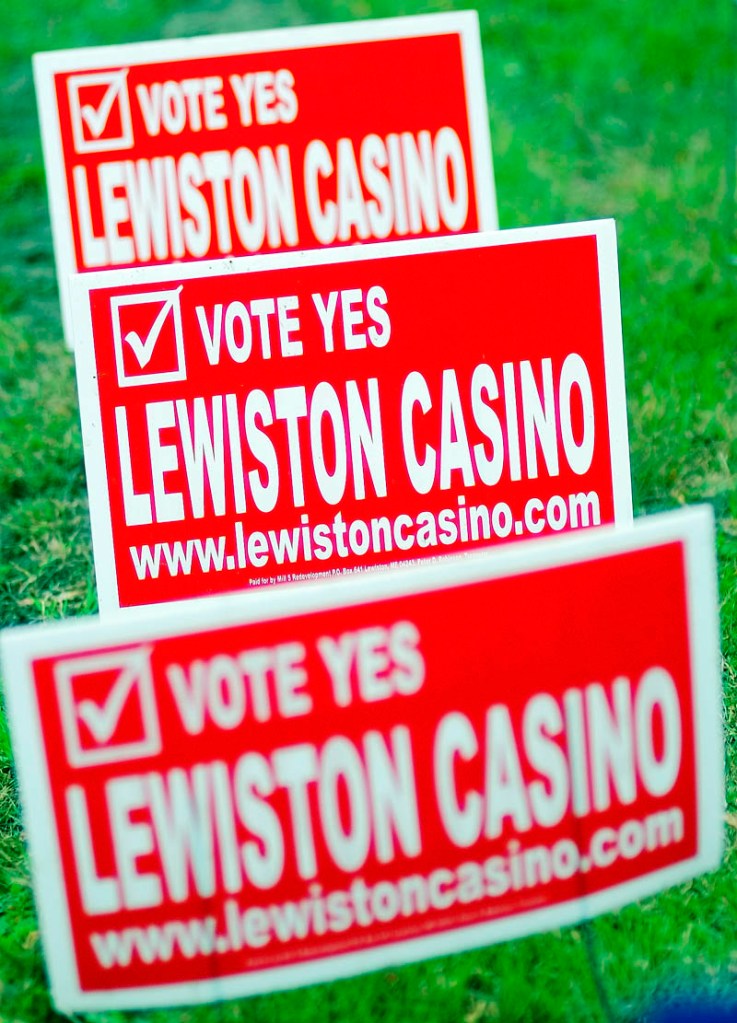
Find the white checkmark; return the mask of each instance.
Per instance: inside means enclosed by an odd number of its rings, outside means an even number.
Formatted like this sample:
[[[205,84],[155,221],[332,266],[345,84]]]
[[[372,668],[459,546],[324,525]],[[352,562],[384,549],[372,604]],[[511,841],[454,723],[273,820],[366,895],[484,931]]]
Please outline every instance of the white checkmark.
[[[127,72],[124,72],[121,77],[111,81],[100,103],[97,108],[90,104],[86,104],[80,107],[80,116],[87,124],[93,138],[98,139],[101,135],[108,121],[115,100],[119,97]]]
[[[103,745],[109,741],[114,732],[126,702],[140,674],[136,666],[127,666],[120,673],[102,706],[89,698],[81,700],[77,705],[77,715],[87,726],[94,739],[98,744]]]
[[[152,647],[146,646],[100,653],[92,651],[69,657],[62,657],[53,667],[64,743],[69,765],[81,768],[107,763],[116,763],[156,755],[161,749],[161,738],[151,660]]]
[[[124,341],[131,346],[141,368],[145,368],[152,356],[166,318],[183,286],[181,284],[164,303],[144,339],[135,331],[129,331],[123,336]]]

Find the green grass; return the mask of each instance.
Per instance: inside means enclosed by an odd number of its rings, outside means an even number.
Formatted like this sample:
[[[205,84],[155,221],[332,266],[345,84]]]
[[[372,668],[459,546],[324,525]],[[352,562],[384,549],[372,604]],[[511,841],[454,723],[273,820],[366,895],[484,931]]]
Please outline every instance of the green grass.
[[[636,514],[708,499],[718,515],[728,776],[727,854],[720,871],[582,927],[333,984],[203,1009],[132,1014],[135,1023],[238,1023],[317,1023],[539,1021],[639,1020],[653,1002],[681,994],[724,997],[737,988],[737,273],[727,257],[737,249],[729,228],[734,128],[729,119],[736,77],[733,24],[737,9],[730,0],[653,2],[649,0],[481,0],[480,12],[501,224],[505,227],[605,216],[617,218],[632,466]],[[0,620],[4,625],[94,611],[96,604],[72,361],[61,334],[30,63],[37,49],[446,9],[453,3],[375,0],[217,0],[38,0],[5,5],[0,41],[0,137],[3,141],[0,171]],[[0,1022],[42,1023],[56,1018],[49,1004],[14,786],[8,738],[0,714]],[[112,1023],[123,1016],[108,1012],[96,1018]],[[611,1010],[601,1007],[602,988]]]

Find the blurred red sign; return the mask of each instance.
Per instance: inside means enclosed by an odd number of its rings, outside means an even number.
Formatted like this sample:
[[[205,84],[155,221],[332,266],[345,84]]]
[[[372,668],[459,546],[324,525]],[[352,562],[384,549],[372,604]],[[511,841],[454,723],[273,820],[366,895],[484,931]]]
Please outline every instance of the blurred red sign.
[[[249,586],[311,578],[469,550],[480,546],[632,519],[614,228],[610,221],[587,224],[380,245],[336,249],[207,264],[79,275],[74,281],[75,341],[99,598],[102,611],[208,595]]]
[[[223,598],[101,624],[95,620],[15,629],[3,636],[4,678],[44,942],[55,1001],[64,1012],[205,1001],[290,987],[504,940],[608,911],[716,866],[720,855],[723,789],[718,636],[713,525],[706,509],[657,516],[629,530],[601,530],[448,563]]]
[[[136,266],[338,244],[477,231],[497,227],[485,87],[476,12],[465,12],[39,54],[34,64],[67,339],[71,339],[65,282],[69,272],[119,266]]]

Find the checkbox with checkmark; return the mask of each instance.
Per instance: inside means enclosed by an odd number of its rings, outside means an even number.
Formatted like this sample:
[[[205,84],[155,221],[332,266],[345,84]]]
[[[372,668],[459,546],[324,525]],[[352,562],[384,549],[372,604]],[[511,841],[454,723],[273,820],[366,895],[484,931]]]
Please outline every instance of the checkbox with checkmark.
[[[119,386],[125,387],[184,380],[186,376],[180,297],[183,286],[171,290],[114,296],[110,303],[117,373]]]
[[[128,69],[71,75],[67,83],[75,151],[81,154],[132,148],[134,142],[133,135],[130,102],[127,86]]]
[[[57,695],[68,762],[75,768],[130,760],[157,755],[162,747],[150,656],[151,650],[148,646],[114,652],[77,657],[56,662],[54,671]]]

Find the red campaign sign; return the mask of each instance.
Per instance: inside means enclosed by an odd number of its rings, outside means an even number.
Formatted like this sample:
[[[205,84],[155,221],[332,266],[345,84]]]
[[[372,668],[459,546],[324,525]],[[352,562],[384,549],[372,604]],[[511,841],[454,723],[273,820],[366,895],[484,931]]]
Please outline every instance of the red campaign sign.
[[[103,612],[467,551],[476,547],[600,524],[632,521],[614,228],[610,221],[587,224],[372,246],[370,259],[362,247],[176,267],[77,276],[74,285],[76,353],[100,608]]]
[[[613,909],[718,866],[722,837],[723,771],[716,575],[712,514],[703,508],[656,516],[628,530],[601,530],[448,563],[249,593],[102,623],[94,620],[14,629],[3,636],[6,693],[41,923],[55,1001],[64,1012],[206,1001],[281,989],[483,945],[563,925]]]
[[[36,54],[34,65],[66,334],[71,339],[65,282],[69,273],[107,267],[136,266],[348,243],[494,229],[497,225],[488,118],[477,13],[463,12],[336,25]]]

